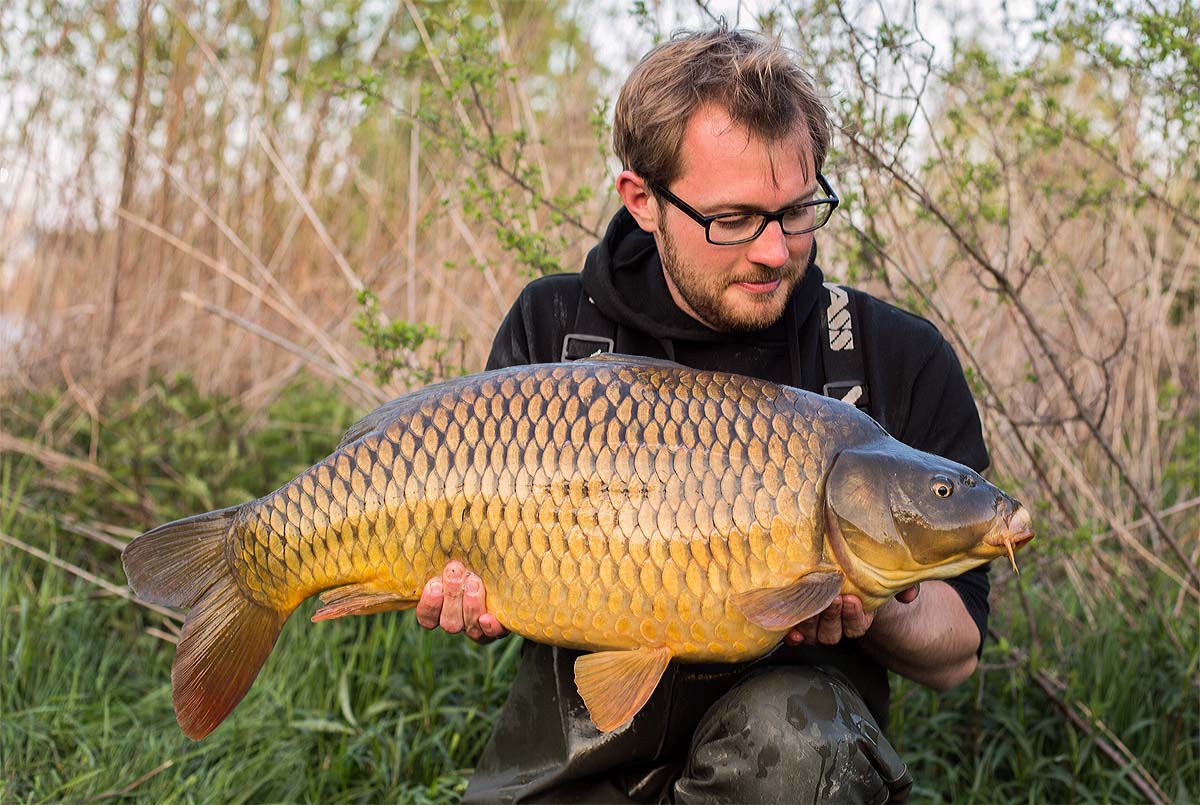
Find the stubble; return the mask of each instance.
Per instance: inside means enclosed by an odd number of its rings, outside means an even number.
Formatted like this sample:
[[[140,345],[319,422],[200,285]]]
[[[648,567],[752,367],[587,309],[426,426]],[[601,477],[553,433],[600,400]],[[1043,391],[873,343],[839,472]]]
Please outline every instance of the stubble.
[[[769,327],[781,318],[789,298],[803,277],[809,255],[791,258],[779,270],[758,266],[758,271],[732,277],[722,276],[685,261],[680,256],[676,242],[666,228],[660,228],[660,256],[663,268],[679,295],[707,326],[721,332],[751,332]],[[736,289],[733,284],[740,282],[761,283],[781,279],[779,287],[771,293],[758,295]]]

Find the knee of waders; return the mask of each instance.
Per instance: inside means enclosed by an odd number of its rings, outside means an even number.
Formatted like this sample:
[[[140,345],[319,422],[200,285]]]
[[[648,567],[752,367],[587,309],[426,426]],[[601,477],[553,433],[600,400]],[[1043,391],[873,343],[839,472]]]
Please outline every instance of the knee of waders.
[[[815,667],[775,667],[753,673],[714,704],[701,720],[694,735],[685,770],[675,787],[678,801],[795,802],[876,802],[903,801],[913,783],[906,767],[879,728],[856,689],[838,673]]]

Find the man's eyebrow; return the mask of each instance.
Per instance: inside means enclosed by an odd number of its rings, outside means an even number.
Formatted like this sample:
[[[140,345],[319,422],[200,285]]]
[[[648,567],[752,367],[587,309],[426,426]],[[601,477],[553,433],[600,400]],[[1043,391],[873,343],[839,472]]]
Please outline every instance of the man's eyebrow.
[[[742,202],[722,202],[718,201],[705,206],[714,211],[709,214],[719,214],[727,212],[760,212],[769,211],[759,206]],[[786,209],[800,204],[812,199],[820,188],[815,185],[778,209]]]

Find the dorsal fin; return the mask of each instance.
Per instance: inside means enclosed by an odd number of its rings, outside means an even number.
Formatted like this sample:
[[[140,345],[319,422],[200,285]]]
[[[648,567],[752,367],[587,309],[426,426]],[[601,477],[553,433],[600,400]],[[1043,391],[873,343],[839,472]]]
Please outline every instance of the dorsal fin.
[[[584,364],[595,363],[603,365],[619,364],[638,365],[661,368],[680,369],[689,368],[681,364],[670,360],[611,352],[609,353],[598,353],[591,356],[574,361],[575,364]]]
[[[382,430],[397,414],[402,409],[419,404],[426,398],[436,396],[448,391],[451,386],[461,383],[465,378],[460,377],[443,381],[415,390],[382,404],[349,427],[334,450],[338,450],[376,430]]]
[[[415,390],[383,404],[366,415],[348,428],[335,449],[339,449],[377,430],[381,430],[405,408],[416,405],[428,398],[451,391],[453,387],[467,381],[477,380],[483,374],[510,372],[516,369],[532,369],[535,365],[520,367],[510,367],[443,381]],[[668,360],[616,353],[598,353],[592,356],[575,361],[575,364],[590,364],[610,367],[617,364],[673,369],[685,369],[684,365]]]

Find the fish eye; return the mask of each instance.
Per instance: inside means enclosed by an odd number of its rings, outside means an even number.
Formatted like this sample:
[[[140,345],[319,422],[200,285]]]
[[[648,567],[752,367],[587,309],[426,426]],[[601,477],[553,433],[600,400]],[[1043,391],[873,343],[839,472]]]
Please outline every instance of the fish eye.
[[[953,484],[949,479],[942,477],[938,477],[933,480],[931,487],[932,492],[939,498],[947,498],[951,496],[953,492]]]

